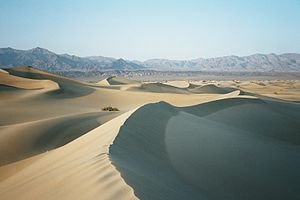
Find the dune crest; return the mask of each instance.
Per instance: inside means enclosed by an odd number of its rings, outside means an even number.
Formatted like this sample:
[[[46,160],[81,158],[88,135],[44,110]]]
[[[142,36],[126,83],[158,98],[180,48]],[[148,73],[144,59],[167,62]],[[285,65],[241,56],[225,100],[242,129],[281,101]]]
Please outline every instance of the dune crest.
[[[109,146],[113,141],[118,132],[120,127],[125,121],[135,110],[133,110],[119,116],[91,131],[87,134],[62,147],[48,153],[25,168],[13,176],[7,178],[0,183],[0,193],[1,199],[91,199],[136,199],[132,189],[124,182],[119,173],[110,163],[108,156]]]
[[[123,77],[112,76],[112,77],[107,78],[106,80],[109,84],[110,85],[127,85],[140,84],[140,82],[133,80],[127,79]]]
[[[123,178],[134,190],[136,195],[141,199],[252,199],[295,199],[299,198],[300,172],[294,169],[300,168],[299,153],[300,138],[298,132],[300,128],[300,109],[299,105],[248,98],[227,98],[189,107],[178,108],[165,103],[148,104],[136,111],[124,124],[110,149],[110,157],[113,163],[121,173]]]
[[[0,130],[3,132],[0,137],[0,166],[24,159],[62,146],[83,135],[112,118],[118,115],[114,113],[94,112],[91,113],[75,114],[39,120],[21,123],[5,126],[0,126]],[[12,146],[15,148],[10,148]]]
[[[167,81],[163,83],[166,85],[168,85],[180,88],[188,88],[190,84],[188,81]]]
[[[225,88],[219,87],[213,84],[209,84],[202,86],[200,86],[196,87],[198,86],[191,84],[193,85],[190,85],[188,89],[190,89],[188,90],[194,93],[198,93],[199,94],[204,93],[208,94],[211,93],[224,94],[234,91],[234,89],[230,88]]]
[[[4,85],[9,87],[23,89],[31,90],[40,89],[47,89],[52,90],[59,89],[59,85],[55,82],[50,80],[38,80],[26,78],[24,78],[12,75],[7,72],[8,73],[0,73],[0,85]]]

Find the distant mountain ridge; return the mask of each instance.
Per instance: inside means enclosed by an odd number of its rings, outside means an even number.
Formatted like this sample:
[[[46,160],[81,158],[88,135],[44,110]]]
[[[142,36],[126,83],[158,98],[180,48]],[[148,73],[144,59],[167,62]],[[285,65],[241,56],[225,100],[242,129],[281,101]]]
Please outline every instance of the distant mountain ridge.
[[[52,71],[79,71],[84,72],[95,71],[132,70],[150,70],[173,71],[223,71],[260,72],[300,72],[300,54],[294,53],[288,53],[279,55],[275,54],[256,54],[248,56],[238,57],[240,56],[228,56],[206,59],[202,58],[190,60],[178,60],[156,59],[147,60],[143,62],[139,61],[131,61],[100,56],[80,57],[67,54],[57,54],[42,48],[38,47],[30,50],[19,50],[11,48],[0,48],[0,67],[27,66],[32,66],[43,70]]]
[[[27,65],[44,70],[51,71],[88,71],[111,70],[130,70],[139,69],[143,67],[129,61],[126,61],[122,59],[117,59],[106,57],[99,56],[89,57],[80,57],[72,55],[66,54],[56,54],[46,49],[38,47],[33,49],[27,50],[18,50],[11,48],[0,48],[0,66],[5,67],[22,66]]]
[[[238,57],[240,56],[230,56],[211,58],[206,59],[202,58],[191,60],[178,60],[156,59],[148,60],[144,62],[144,67],[151,68],[157,66],[164,69],[180,68],[182,70],[196,70],[194,69],[205,71],[257,71],[264,72],[268,71],[285,72],[300,71],[300,54],[291,53],[289,54],[283,54],[279,55],[273,54],[256,54],[248,56]]]

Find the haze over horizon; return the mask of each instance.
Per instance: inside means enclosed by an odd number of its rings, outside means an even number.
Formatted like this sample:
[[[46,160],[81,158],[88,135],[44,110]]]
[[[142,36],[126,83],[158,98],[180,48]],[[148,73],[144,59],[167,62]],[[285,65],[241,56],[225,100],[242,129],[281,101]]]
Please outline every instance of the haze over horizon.
[[[212,2],[206,1],[158,1],[144,2],[132,0],[124,2],[120,1],[59,1],[38,1],[34,0],[24,1],[2,1],[0,9],[0,21],[1,33],[0,47],[10,47],[18,49],[30,49],[38,46],[57,53],[67,53],[82,56],[91,56],[96,55],[142,61],[153,58],[160,58],[182,60],[198,58],[206,58],[233,55],[242,56],[260,53],[300,53],[300,28],[299,24],[300,14],[300,1],[294,0],[284,1],[257,1],[245,2],[236,0]]]

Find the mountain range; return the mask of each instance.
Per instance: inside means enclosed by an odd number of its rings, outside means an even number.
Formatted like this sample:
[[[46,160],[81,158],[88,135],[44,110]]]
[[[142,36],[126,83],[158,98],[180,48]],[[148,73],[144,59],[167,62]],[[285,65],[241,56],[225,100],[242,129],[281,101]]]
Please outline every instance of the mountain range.
[[[275,54],[256,54],[248,56],[228,56],[212,58],[203,58],[188,60],[151,59],[142,62],[140,61],[131,61],[120,58],[118,59],[108,57],[98,56],[82,57],[66,54],[57,54],[46,49],[38,47],[28,50],[19,50],[11,48],[0,48],[0,68],[7,68],[17,66],[30,66],[49,71],[78,71],[82,72],[99,71],[107,71],[122,70],[126,71],[141,70],[176,71],[216,71],[220,72],[224,71],[251,72],[300,72],[300,54],[295,53]]]

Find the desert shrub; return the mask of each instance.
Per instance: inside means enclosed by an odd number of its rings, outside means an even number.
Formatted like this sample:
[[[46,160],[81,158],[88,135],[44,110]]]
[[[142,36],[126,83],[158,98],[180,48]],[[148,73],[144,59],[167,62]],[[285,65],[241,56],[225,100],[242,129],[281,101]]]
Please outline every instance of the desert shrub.
[[[101,109],[104,111],[119,111],[119,109],[115,107],[107,106],[109,107],[105,107]]]

